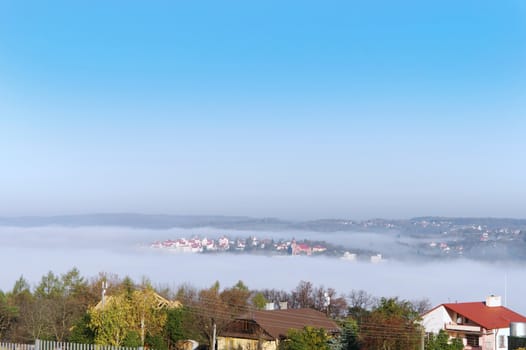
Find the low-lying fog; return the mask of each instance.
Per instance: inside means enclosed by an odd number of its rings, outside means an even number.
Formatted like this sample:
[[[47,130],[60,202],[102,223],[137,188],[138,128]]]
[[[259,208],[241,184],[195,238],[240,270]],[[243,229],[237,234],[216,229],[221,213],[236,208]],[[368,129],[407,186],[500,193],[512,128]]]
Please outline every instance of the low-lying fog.
[[[34,228],[0,227],[0,238],[2,266],[0,286],[3,291],[10,290],[17,278],[22,275],[32,284],[37,284],[42,276],[50,270],[60,274],[76,266],[84,277],[96,276],[100,272],[116,273],[121,276],[127,275],[138,281],[146,275],[155,285],[174,287],[186,283],[199,287],[207,287],[217,280],[224,286],[230,286],[242,279],[251,289],[274,288],[290,291],[302,280],[310,281],[314,284],[334,288],[341,294],[346,294],[353,289],[362,289],[376,296],[395,296],[411,300],[428,298],[433,305],[445,302],[466,301],[480,301],[490,294],[502,295],[507,302],[507,306],[526,315],[526,300],[523,296],[526,285],[526,269],[518,264],[485,264],[464,260],[441,262],[416,263],[391,261],[377,264],[347,261],[335,258],[278,256],[270,257],[254,255],[170,253],[160,250],[148,248],[149,243],[158,240],[196,235],[214,237],[225,234],[232,238],[255,235],[261,238],[275,238],[318,239],[333,243],[374,250],[374,246],[382,246],[394,242],[394,238],[383,234],[359,233],[321,233],[297,231],[272,233],[265,232],[229,231],[214,229],[185,229],[153,230],[106,227],[44,227]]]

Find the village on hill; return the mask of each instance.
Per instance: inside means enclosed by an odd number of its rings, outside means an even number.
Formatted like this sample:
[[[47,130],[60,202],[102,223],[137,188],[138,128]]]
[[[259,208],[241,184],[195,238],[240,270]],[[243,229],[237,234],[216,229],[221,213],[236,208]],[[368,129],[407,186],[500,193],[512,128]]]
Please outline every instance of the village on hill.
[[[342,246],[339,246],[322,241],[298,240],[293,238],[289,240],[281,239],[276,240],[272,239],[260,239],[255,236],[244,238],[237,238],[233,239],[223,235],[217,239],[195,236],[189,239],[185,238],[170,239],[162,241],[156,241],[150,244],[151,248],[174,253],[237,253],[256,254],[279,255],[327,256],[340,258],[349,261],[368,260],[374,263],[384,261],[381,254],[357,248],[354,254]]]

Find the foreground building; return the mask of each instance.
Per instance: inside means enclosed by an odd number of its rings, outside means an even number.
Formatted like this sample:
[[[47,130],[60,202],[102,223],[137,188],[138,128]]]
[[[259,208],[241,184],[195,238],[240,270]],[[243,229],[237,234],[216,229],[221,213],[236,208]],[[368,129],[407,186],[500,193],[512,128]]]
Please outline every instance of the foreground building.
[[[470,302],[441,304],[428,312],[422,315],[422,324],[427,333],[437,333],[441,330],[445,330],[449,336],[462,339],[465,349],[480,350],[508,350],[508,337],[510,334],[510,324],[517,322],[526,322],[526,317],[507,308],[502,305],[500,296],[488,296],[485,302]]]
[[[339,333],[338,325],[327,317],[324,313],[311,309],[283,309],[278,310],[254,311],[231,322],[221,333],[218,338],[218,350],[255,350],[259,349],[266,350],[278,350],[279,342],[286,339],[287,333],[290,329],[300,330],[307,326],[324,329],[330,336]]]

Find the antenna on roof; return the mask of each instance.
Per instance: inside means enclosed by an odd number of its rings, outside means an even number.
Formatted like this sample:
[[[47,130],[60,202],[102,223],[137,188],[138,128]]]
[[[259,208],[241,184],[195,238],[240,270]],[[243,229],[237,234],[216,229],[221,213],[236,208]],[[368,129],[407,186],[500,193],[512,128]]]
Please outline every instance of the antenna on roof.
[[[504,306],[507,307],[507,271],[504,276]]]
[[[327,314],[328,316],[329,314],[330,298],[329,294],[327,293],[329,292],[325,292],[324,295],[324,307],[326,308]]]

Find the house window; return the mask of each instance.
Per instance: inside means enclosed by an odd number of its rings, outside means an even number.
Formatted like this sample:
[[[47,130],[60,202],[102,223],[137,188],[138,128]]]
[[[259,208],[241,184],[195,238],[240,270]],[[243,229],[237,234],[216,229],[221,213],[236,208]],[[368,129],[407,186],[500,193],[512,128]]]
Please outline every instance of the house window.
[[[500,335],[499,338],[498,345],[499,343],[499,348],[506,348],[506,337],[504,335]]]
[[[474,347],[478,347],[479,345],[479,336],[477,335],[472,334],[468,334],[466,335],[467,345]]]

